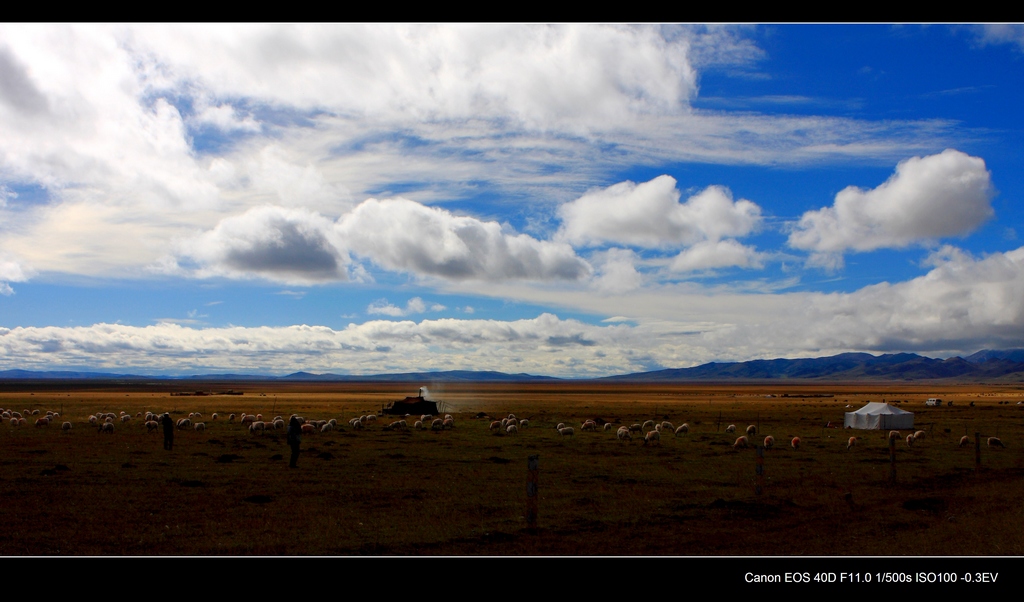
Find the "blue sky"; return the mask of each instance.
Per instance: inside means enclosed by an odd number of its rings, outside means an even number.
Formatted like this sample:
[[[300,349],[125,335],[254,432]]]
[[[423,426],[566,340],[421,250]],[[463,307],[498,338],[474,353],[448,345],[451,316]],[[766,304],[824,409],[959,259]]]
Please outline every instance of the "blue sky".
[[[0,369],[103,369],[159,374],[229,371],[285,374],[299,370],[357,374],[471,368],[580,378],[748,359],[910,351],[937,357],[1020,346],[1024,336],[1023,116],[1024,27],[1013,25],[351,25],[15,25],[0,34]]]

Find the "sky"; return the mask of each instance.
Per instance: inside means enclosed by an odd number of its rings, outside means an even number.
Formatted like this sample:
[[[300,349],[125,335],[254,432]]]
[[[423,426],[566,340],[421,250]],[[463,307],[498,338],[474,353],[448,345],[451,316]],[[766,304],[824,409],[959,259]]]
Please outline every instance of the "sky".
[[[2,24],[0,28],[0,369],[112,371],[159,375],[297,372],[364,374],[458,369],[586,378],[728,361],[907,351],[938,358],[1024,345],[1024,34],[1021,25],[549,24]]]

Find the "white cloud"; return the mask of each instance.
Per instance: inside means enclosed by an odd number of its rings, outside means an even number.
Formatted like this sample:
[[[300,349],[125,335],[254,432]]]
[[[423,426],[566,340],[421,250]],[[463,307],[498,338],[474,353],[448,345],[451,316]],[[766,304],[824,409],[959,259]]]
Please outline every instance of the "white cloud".
[[[833,206],[805,213],[789,237],[789,246],[824,254],[836,254],[847,250],[866,251],[882,248],[899,248],[944,237],[968,234],[992,216],[993,212],[990,202],[993,192],[990,176],[983,160],[952,149],[948,149],[940,154],[923,157],[914,157],[898,163],[894,174],[884,183],[868,191],[850,185],[837,194]]]
[[[979,26],[975,28],[976,36],[982,44],[1000,44],[1007,43],[1017,45],[1019,50],[1024,51],[1024,25],[1019,24],[1001,23],[996,24],[987,24]]]
[[[643,282],[643,276],[635,269],[635,264],[638,259],[636,253],[628,249],[613,248],[603,253],[596,254],[590,260],[598,262],[597,272],[592,284],[593,288],[599,292],[620,294],[639,288]]]
[[[678,254],[672,261],[669,270],[677,272],[686,272],[730,267],[757,268],[763,267],[763,256],[751,247],[743,245],[732,239],[726,240],[711,240],[699,242]]]
[[[731,193],[726,187],[711,186],[681,203],[675,179],[666,174],[644,183],[623,182],[604,189],[592,191],[573,201],[562,205],[557,212],[564,222],[556,237],[575,245],[592,245],[608,242],[652,248],[675,247],[694,244],[706,240],[717,241],[724,237],[744,236],[755,230],[761,222],[761,210],[756,204],[744,199],[733,201]]]
[[[351,251],[367,258],[387,269],[454,280],[577,280],[590,274],[590,267],[566,244],[538,240],[526,235],[507,232],[496,222],[484,222],[471,217],[457,216],[440,208],[429,207],[404,199],[368,199],[338,220],[337,232]]]
[[[222,220],[211,230],[179,244],[179,266],[183,260],[198,263],[197,275],[201,277],[220,276],[243,278],[256,276],[286,283],[306,284],[348,279],[348,256],[340,249],[331,221],[309,210],[264,206],[251,209],[243,214]]]
[[[9,282],[22,282],[27,281],[32,272],[23,268],[21,262],[0,252],[0,295],[10,296],[14,291]]]
[[[367,313],[372,315],[377,314],[398,317],[416,314],[425,313],[428,307],[421,297],[413,297],[407,303],[404,309],[389,303],[386,299],[381,299],[370,304],[367,308]],[[429,305],[429,310],[433,312],[443,311],[446,307],[443,304],[433,303]]]

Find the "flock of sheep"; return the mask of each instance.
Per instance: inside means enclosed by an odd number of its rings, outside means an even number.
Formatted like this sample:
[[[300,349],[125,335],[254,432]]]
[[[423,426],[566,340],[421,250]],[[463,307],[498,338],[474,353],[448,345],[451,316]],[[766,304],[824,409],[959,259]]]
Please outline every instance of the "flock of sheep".
[[[631,441],[635,434],[646,445],[659,445],[663,433],[673,433],[676,437],[690,433],[689,424],[685,423],[677,427],[668,421],[645,420],[645,422],[618,426],[616,436],[621,441]],[[454,418],[450,413],[440,418],[425,413],[410,427],[407,421],[408,415],[383,426],[383,431],[431,430],[440,431],[454,428]],[[35,427],[47,427],[51,423],[60,421],[60,413],[47,410],[43,416],[40,410],[26,410],[22,412],[0,408],[0,416],[13,427],[26,426],[30,417],[38,416],[34,421]],[[279,430],[287,427],[283,416],[276,416],[271,420],[264,420],[262,414],[243,414],[227,416],[227,423],[238,422],[253,435],[263,434],[266,430]],[[116,422],[126,424],[133,420],[133,416],[121,410],[120,414],[102,412],[90,415],[87,420],[98,432],[112,434]],[[514,435],[529,427],[529,419],[519,419],[512,413],[505,418],[491,421],[488,429],[497,434]],[[323,433],[338,429],[338,420],[308,420],[297,416],[303,434]],[[176,421],[176,429],[190,429],[200,432],[205,431],[206,425],[200,412],[194,412]],[[149,433],[160,429],[162,415],[151,412],[138,412],[134,418],[141,420]],[[908,447],[925,438],[927,433],[921,429],[903,437],[899,431],[889,431],[888,439],[894,441],[903,439]],[[375,423],[378,416],[370,414],[352,418],[347,422],[353,430],[362,430]],[[735,449],[749,448],[757,429],[756,425],[748,425],[745,435],[738,436],[732,446]],[[595,420],[587,419],[579,426],[579,432],[610,431],[614,425],[607,421],[601,429]],[[561,436],[575,437],[576,428],[560,421],[555,428]],[[998,437],[987,437],[987,445],[992,448],[1006,448]],[[775,446],[775,438],[768,434],[763,440],[763,447],[770,450]],[[847,449],[852,451],[860,437],[852,436],[847,440]],[[789,445],[794,449],[800,449],[801,437],[793,436]],[[63,433],[72,430],[72,422],[62,421],[60,427]],[[970,438],[964,435],[959,442],[959,447],[970,445]],[[725,433],[735,433],[737,426],[732,423],[725,428]],[[218,413],[212,413],[210,420],[218,420]]]

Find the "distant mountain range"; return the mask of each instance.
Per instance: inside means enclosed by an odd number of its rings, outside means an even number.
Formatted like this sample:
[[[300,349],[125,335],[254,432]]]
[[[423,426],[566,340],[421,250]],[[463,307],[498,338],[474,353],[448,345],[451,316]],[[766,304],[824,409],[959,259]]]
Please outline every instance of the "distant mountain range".
[[[639,382],[747,381],[776,380],[847,381],[882,380],[955,380],[977,382],[1024,382],[1024,349],[982,350],[963,358],[935,359],[911,353],[887,354],[876,356],[865,353],[846,353],[828,357],[816,358],[757,360],[742,362],[710,363],[690,368],[669,369],[605,377],[592,380]],[[209,374],[182,376],[150,376],[82,371],[44,371],[0,370],[0,380],[143,380],[147,381],[164,380],[318,382],[394,381],[407,382],[496,382],[559,381],[555,377],[487,371],[461,371],[417,372],[371,375],[318,374],[299,372],[279,377],[255,374]]]

